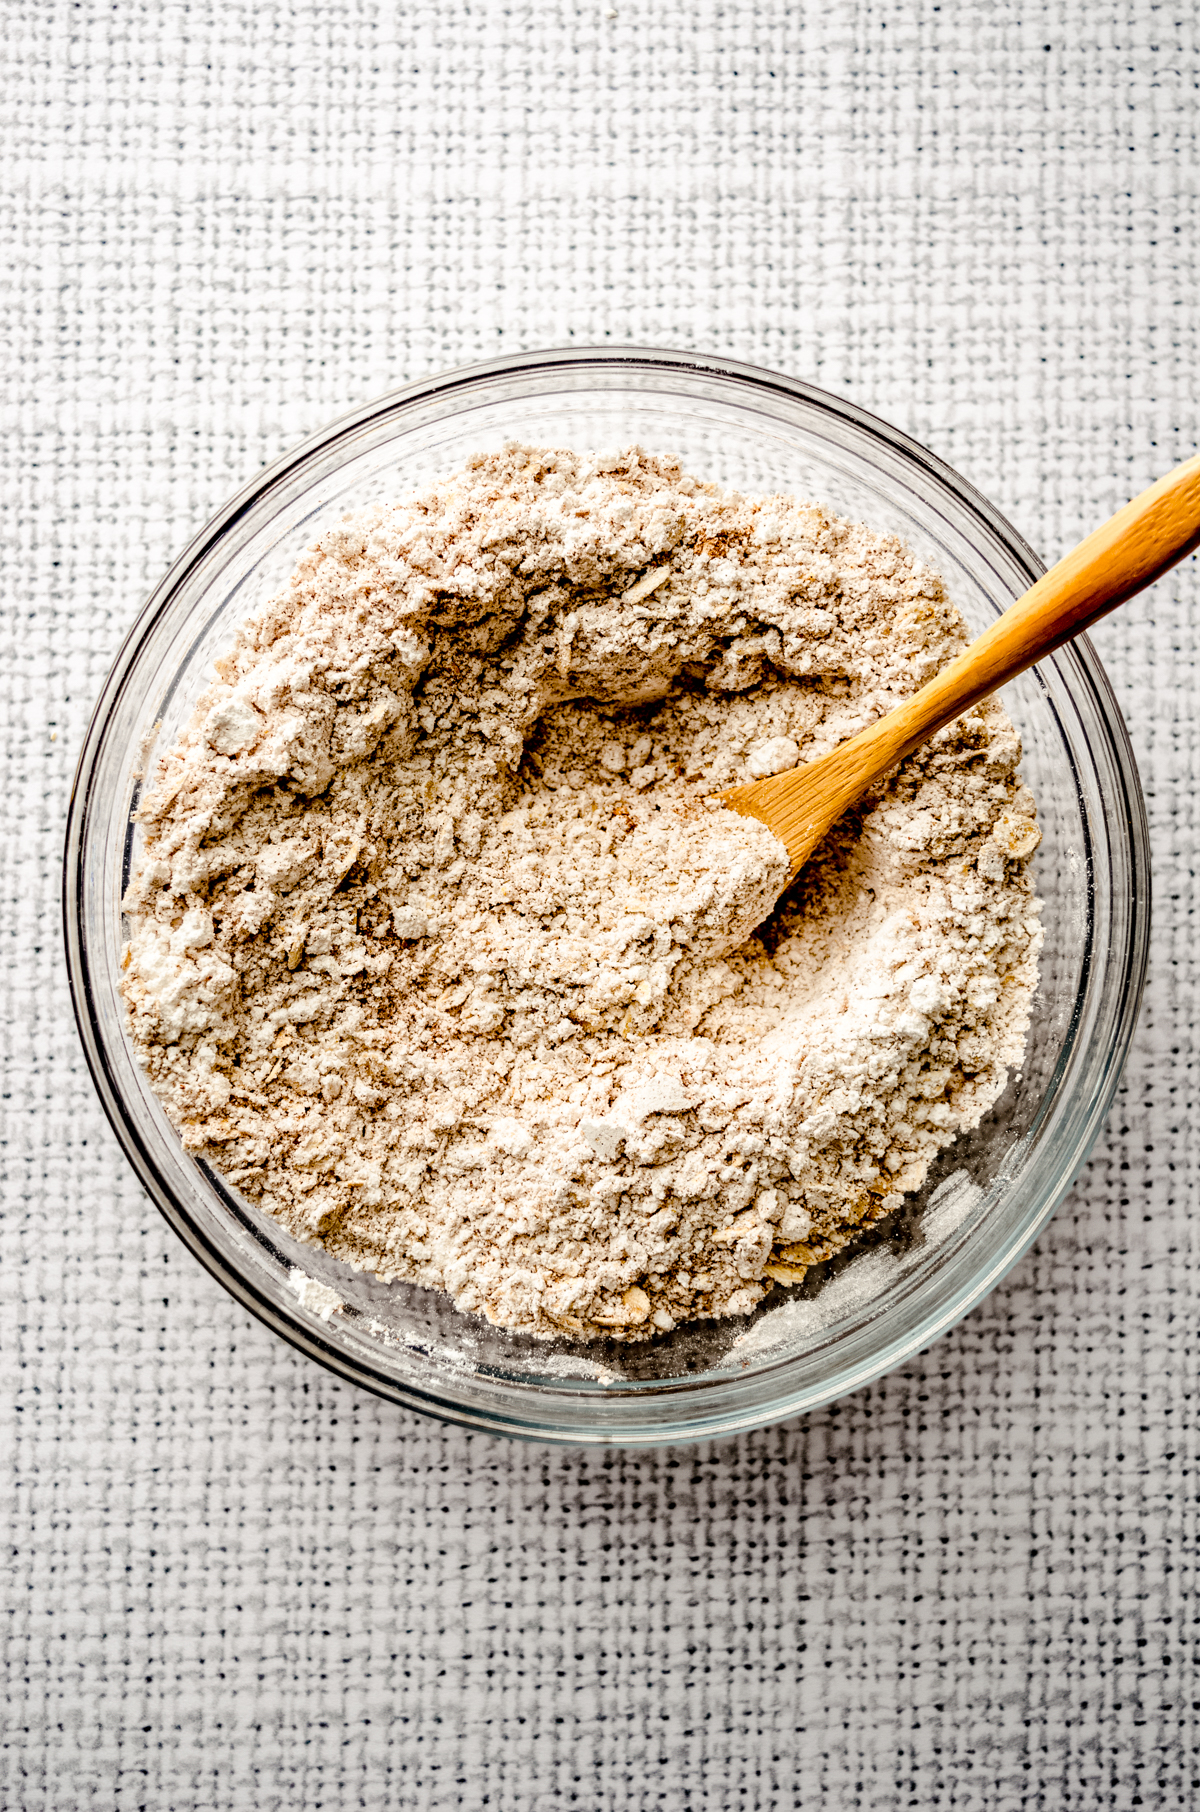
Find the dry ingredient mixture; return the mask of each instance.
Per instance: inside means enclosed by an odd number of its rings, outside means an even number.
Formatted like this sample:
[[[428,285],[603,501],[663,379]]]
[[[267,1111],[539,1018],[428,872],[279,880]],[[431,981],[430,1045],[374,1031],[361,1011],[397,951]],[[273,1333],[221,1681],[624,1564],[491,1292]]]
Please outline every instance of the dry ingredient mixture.
[[[139,1056],[185,1143],[298,1236],[356,1267],[451,1292],[461,1307],[535,1335],[643,1339],[688,1317],[746,1315],[774,1284],[790,1284],[921,1185],[933,1155],[981,1119],[1022,1057],[1042,931],[1026,863],[1040,837],[1012,723],[991,700],[934,738],[845,820],[775,907],[788,868],[782,845],[763,827],[711,802],[716,789],[818,756],[889,708],[965,645],[964,625],[937,578],[900,542],[790,497],[731,494],[637,448],[607,459],[512,445],[425,492],[345,519],[322,535],[283,592],[243,627],[180,741],[157,762],[139,810],[145,853],[124,902],[131,930],[123,987]]]

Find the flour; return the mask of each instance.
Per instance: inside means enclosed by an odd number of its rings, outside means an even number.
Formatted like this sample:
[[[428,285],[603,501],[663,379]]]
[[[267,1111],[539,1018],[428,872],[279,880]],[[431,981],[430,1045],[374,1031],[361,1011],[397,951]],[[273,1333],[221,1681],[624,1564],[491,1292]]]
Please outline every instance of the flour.
[[[317,1315],[321,1320],[329,1321],[333,1315],[345,1306],[341,1298],[335,1290],[294,1267],[289,1274],[289,1282],[302,1305]]]
[[[965,645],[962,621],[937,580],[901,543],[791,498],[728,494],[636,449],[606,460],[513,446],[426,492],[345,520],[323,533],[283,592],[242,628],[179,742],[156,761],[139,812],[145,851],[125,901],[131,934],[123,986],[137,1052],[186,1145],[298,1236],[357,1268],[451,1292],[461,1307],[534,1334],[644,1339],[689,1317],[747,1314],[772,1286],[795,1281],[921,1185],[933,1155],[981,1118],[1022,1056],[1041,934],[1027,863],[1039,835],[1012,724],[990,700],[935,737],[842,822],[776,906],[788,870],[783,848],[764,827],[712,803],[717,789],[819,756],[890,708]]]

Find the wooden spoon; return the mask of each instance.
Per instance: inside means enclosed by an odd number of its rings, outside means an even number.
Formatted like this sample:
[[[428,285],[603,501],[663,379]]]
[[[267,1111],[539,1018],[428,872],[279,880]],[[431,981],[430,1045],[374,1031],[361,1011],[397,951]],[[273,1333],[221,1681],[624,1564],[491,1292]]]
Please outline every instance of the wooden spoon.
[[[1200,544],[1200,455],[1177,467],[1129,503],[1054,566],[977,639],[910,698],[822,758],[789,771],[728,790],[719,797],[736,812],[762,821],[787,847],[794,876],[835,823],[864,792],[938,730],[1144,588]]]

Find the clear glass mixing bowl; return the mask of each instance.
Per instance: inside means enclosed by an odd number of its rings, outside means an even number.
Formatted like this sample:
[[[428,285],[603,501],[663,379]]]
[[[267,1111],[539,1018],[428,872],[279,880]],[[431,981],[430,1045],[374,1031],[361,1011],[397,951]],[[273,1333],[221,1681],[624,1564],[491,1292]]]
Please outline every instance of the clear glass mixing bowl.
[[[654,1444],[708,1438],[794,1416],[848,1392],[907,1360],[976,1305],[1033,1241],[1082,1165],[1113,1095],[1136,1018],[1146,961],[1149,918],[1148,834],[1138,779],[1120,714],[1094,650],[1081,638],[1008,689],[1004,700],[1025,741],[1024,772],[1038,799],[1045,837],[1036,860],[1048,935],[1026,1064],[982,1126],[943,1155],[927,1188],[895,1224],[742,1321],[686,1325],[644,1347],[549,1344],[505,1332],[457,1312],[444,1296],[359,1275],[290,1237],[183,1149],[133,1057],[117,987],[124,934],[119,902],[137,851],[135,749],[160,718],[159,748],[172,742],[236,624],[283,584],[317,527],[368,501],[426,483],[509,439],[601,451],[637,441],[703,476],[751,491],[793,491],[901,536],[941,573],[973,631],[978,632],[1042,571],[1036,556],[988,503],[942,463],[896,430],[807,385],[744,365],[666,351],[607,349],[534,354],[475,367],[404,388],[332,425],[254,479],[189,546],[149,600],[117,658],[91,722],[75,780],[65,858],[66,940],[73,997],[86,1054],[106,1111],[141,1180],[182,1239],[234,1295],[279,1334],[344,1377],[400,1402],[490,1432],[575,1443]],[[298,1273],[332,1286],[343,1307],[323,1318],[315,1306]]]

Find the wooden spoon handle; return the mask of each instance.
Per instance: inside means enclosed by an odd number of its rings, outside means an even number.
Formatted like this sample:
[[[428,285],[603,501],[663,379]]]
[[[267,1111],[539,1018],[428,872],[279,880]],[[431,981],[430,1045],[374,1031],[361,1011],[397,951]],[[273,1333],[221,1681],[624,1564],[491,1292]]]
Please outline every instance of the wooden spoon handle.
[[[877,742],[878,760],[870,763],[879,775],[920,746],[932,734],[1145,587],[1200,544],[1200,454],[1169,473],[1121,509],[1055,565],[964,651],[910,698],[853,740],[865,757],[868,742]]]
[[[977,639],[910,698],[822,758],[785,773],[732,788],[721,796],[728,807],[764,822],[787,847],[794,874],[842,814],[893,767],[944,726],[1147,585],[1200,544],[1200,459],[1199,455],[1174,470],[1118,512],[1050,570]]]

